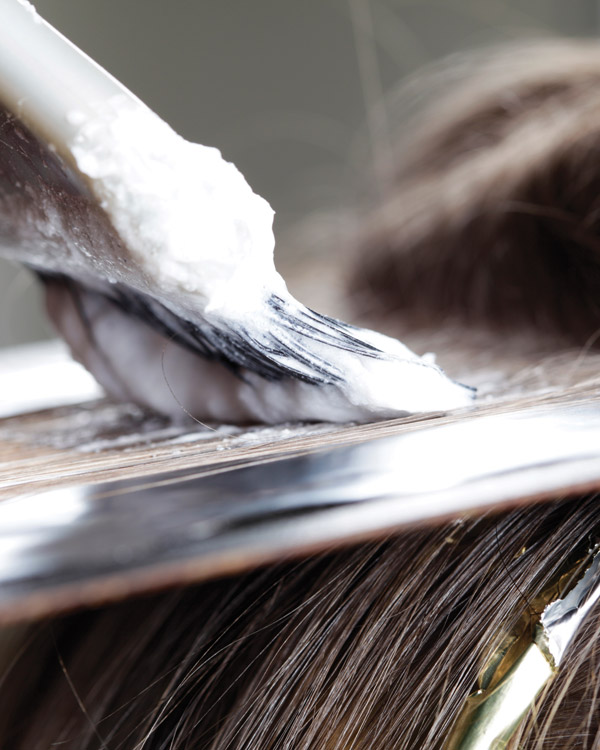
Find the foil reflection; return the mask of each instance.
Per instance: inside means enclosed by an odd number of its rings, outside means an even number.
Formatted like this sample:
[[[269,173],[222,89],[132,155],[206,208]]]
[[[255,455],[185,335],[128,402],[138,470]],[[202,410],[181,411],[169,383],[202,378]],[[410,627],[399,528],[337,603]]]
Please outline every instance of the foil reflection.
[[[30,611],[41,612],[98,600],[98,584],[103,582],[102,596],[109,598],[128,592],[206,578],[307,551],[390,532],[404,526],[516,502],[600,486],[600,404],[593,402],[581,405],[524,409],[514,414],[475,416],[461,422],[423,427],[412,432],[355,445],[223,471],[199,478],[189,471],[90,487],[59,489],[29,497],[16,497],[0,507],[0,620],[18,619]],[[57,604],[57,591],[65,592],[63,604]],[[37,600],[34,610],[28,609],[31,598]]]

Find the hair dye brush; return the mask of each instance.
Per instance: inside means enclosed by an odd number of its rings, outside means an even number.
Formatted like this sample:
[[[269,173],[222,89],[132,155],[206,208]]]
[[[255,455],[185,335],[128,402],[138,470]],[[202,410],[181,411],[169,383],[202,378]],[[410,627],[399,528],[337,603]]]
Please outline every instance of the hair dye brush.
[[[420,358],[396,340],[315,313],[293,300],[273,263],[272,209],[248,185],[236,168],[223,160],[218,150],[186,142],[132,94],[42,20],[26,0],[0,0],[3,22],[0,34],[0,168],[0,244],[3,254],[32,268],[45,283],[49,314],[74,354],[114,397],[132,400],[172,416],[190,413],[196,418],[236,422],[298,419],[339,421],[387,417],[405,413],[452,409],[469,404],[473,391],[451,381],[430,360]]]

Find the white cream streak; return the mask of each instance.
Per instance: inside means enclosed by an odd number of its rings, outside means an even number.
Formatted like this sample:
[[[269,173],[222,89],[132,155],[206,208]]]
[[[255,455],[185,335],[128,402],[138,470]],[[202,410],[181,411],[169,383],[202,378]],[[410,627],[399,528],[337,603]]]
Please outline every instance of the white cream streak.
[[[189,300],[204,313],[220,311],[224,316],[246,316],[259,308],[268,292],[285,293],[285,283],[275,269],[273,260],[274,238],[272,227],[274,213],[267,201],[255,194],[237,168],[223,159],[218,149],[188,142],[139,101],[120,95],[99,105],[94,117],[79,111],[69,113],[68,119],[77,129],[70,148],[79,169],[91,182],[93,191],[131,254],[131,258],[144,275],[148,289],[155,295],[167,297],[171,302]],[[114,279],[131,283],[131,276],[115,266]]]
[[[390,417],[410,413],[453,409],[470,404],[473,392],[449,380],[429,358],[420,358],[395,339],[314,316],[292,298],[274,265],[273,211],[266,201],[254,193],[235,166],[223,160],[218,150],[185,141],[141,102],[119,95],[96,109],[68,113],[75,134],[69,146],[77,165],[126,246],[130,257],[95,259],[109,283],[124,285],[152,298],[178,318],[212,330],[235,333],[279,363],[310,380],[315,369],[328,371],[320,383],[304,382],[295,377],[267,378],[243,368],[237,374],[187,351],[108,306],[94,302],[95,344],[101,348],[101,357],[84,349],[82,336],[73,350],[109,391],[121,397],[130,397],[176,417],[188,411],[199,419],[276,422],[294,419],[343,421]],[[280,315],[268,303],[274,298],[285,308],[286,325],[281,329]],[[308,319],[320,329],[315,336],[293,320]],[[272,354],[272,335],[285,345],[285,351]],[[62,332],[74,343],[70,325],[63,314]]]

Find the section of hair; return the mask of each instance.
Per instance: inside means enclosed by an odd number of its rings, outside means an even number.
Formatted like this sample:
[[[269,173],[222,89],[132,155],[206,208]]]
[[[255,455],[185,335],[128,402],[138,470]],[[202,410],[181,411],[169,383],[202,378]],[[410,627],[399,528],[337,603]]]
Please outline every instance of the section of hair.
[[[429,102],[405,127],[406,132],[392,161],[390,179],[381,202],[371,212],[359,240],[360,258],[351,286],[373,313],[399,314],[410,325],[429,325],[454,320],[504,329],[529,329],[557,334],[578,345],[594,335],[600,326],[600,47],[597,43],[546,41],[449,60],[406,86],[397,106],[407,106],[420,96]]]
[[[202,586],[195,589],[72,616],[33,628],[23,651],[1,684],[0,745],[16,749],[39,750],[62,744],[82,750],[101,748],[195,748],[328,749],[440,748],[466,695],[472,690],[480,665],[528,605],[527,601],[559,570],[576,545],[593,541],[600,530],[600,508],[595,497],[525,509],[411,533],[386,541]],[[553,686],[553,702],[523,730],[520,747],[534,748],[543,735],[543,748],[596,747],[597,715],[591,712],[597,688],[596,617]]]

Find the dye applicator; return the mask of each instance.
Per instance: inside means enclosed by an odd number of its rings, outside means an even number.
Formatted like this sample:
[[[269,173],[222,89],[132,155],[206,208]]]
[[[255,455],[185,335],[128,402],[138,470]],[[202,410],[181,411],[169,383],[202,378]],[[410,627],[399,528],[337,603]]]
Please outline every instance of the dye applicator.
[[[398,341],[370,331],[359,329],[305,308],[292,298],[273,264],[272,210],[262,198],[254,194],[240,173],[215,150],[187,142],[113,78],[42,20],[26,0],[0,0],[3,21],[0,43],[0,252],[33,268],[45,284],[49,314],[72,352],[113,396],[134,401],[174,417],[190,414],[203,420],[277,422],[294,419],[342,421],[390,417],[408,413],[455,409],[470,404],[473,391],[449,380],[435,364],[414,354]]]

